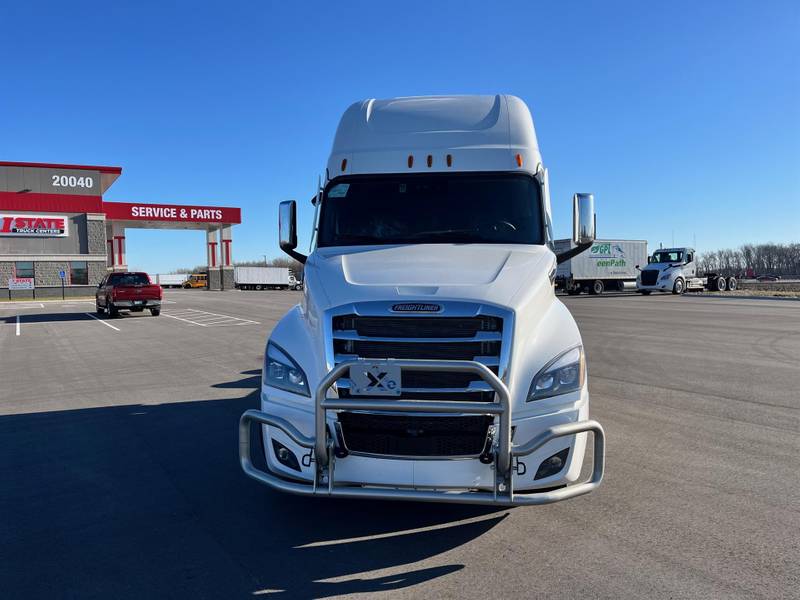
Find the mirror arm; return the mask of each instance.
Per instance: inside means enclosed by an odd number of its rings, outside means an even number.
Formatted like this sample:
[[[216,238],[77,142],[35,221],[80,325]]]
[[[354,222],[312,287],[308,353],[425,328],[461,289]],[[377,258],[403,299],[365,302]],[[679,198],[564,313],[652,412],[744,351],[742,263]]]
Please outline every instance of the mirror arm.
[[[294,249],[289,247],[284,247],[282,244],[281,250],[294,259],[303,264],[305,264],[308,257],[305,255],[295,251]]]
[[[563,252],[556,255],[556,260],[557,264],[561,264],[566,261],[581,253],[590,248],[593,244],[593,242],[584,244],[580,244],[575,247]]]

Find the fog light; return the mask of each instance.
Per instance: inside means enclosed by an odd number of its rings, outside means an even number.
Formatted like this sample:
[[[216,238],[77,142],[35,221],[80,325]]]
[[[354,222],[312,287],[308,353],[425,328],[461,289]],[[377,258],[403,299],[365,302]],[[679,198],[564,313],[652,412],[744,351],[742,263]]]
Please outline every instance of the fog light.
[[[299,463],[294,453],[282,444],[279,442],[273,439],[272,443],[275,455],[278,461],[283,465],[299,472],[301,471]]]
[[[543,461],[538,468],[534,479],[536,480],[548,477],[557,474],[565,466],[569,453],[569,448],[566,448],[549,457]]]

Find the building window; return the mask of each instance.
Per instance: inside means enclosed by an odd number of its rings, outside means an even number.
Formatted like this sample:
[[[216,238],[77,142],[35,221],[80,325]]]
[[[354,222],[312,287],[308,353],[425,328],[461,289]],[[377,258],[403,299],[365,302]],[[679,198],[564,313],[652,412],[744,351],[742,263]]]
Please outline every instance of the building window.
[[[20,278],[34,278],[34,262],[15,262],[15,277]]]
[[[70,263],[70,285],[88,285],[88,269],[86,261],[74,261]]]

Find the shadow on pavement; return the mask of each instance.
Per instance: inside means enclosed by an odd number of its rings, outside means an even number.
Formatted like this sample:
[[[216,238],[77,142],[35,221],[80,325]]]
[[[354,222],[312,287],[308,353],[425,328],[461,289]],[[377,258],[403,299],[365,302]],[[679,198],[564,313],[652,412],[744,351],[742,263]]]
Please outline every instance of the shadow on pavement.
[[[89,312],[94,313],[94,308],[87,305],[87,310],[80,312],[37,313],[37,314],[28,312],[19,314],[21,325],[41,323],[50,323],[80,321],[92,321],[93,319],[85,313]],[[16,322],[17,314],[3,317],[1,319],[7,323]]]
[[[416,569],[413,563],[434,557],[477,538],[502,521],[506,514],[486,507],[315,499],[279,494],[243,476],[238,465],[237,424],[241,412],[257,405],[257,390],[244,398],[174,403],[151,406],[136,404],[133,392],[131,405],[28,414],[0,416],[0,588],[6,598],[45,598],[252,597],[254,593],[292,597],[316,597],[399,589],[459,571],[464,565],[448,564]],[[401,567],[403,572],[389,576],[369,576],[368,571]],[[215,387],[250,387],[252,378]],[[463,524],[456,521],[483,516]],[[432,526],[437,529],[408,532]]]

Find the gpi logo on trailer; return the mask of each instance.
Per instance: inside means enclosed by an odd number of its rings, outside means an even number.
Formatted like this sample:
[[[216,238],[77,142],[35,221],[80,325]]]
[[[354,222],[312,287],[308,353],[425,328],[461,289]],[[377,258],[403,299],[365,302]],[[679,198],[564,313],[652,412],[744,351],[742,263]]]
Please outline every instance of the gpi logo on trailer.
[[[618,244],[614,243],[596,243],[591,247],[589,257],[597,259],[597,267],[624,267],[626,264],[624,249]]]
[[[68,220],[66,216],[19,214],[0,214],[0,236],[26,236],[49,237],[66,237],[68,234]]]

